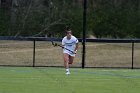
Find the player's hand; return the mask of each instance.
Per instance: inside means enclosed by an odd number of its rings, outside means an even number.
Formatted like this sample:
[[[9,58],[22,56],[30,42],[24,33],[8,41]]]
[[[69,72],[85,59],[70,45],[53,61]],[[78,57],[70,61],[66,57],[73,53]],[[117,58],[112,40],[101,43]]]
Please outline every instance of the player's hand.
[[[77,51],[77,50],[75,50],[74,52],[76,55]]]

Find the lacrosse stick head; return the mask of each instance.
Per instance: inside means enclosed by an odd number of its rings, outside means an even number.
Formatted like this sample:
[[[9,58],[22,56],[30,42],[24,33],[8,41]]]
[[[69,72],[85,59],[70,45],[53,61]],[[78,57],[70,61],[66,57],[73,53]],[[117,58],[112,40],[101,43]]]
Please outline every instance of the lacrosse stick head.
[[[54,46],[58,46],[58,44],[53,42],[54,41],[51,41],[53,46],[56,47]]]
[[[54,46],[58,46],[58,44],[56,43],[54,43]]]

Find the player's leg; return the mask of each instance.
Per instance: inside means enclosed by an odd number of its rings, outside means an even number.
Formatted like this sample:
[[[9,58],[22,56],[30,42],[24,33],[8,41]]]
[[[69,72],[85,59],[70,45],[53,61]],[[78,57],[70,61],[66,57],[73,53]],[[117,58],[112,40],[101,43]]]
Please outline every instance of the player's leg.
[[[74,58],[74,56],[69,56],[69,64],[73,64]]]
[[[66,53],[63,54],[64,62],[64,66],[66,70],[66,74],[70,74],[69,67],[69,63],[68,65],[69,59],[69,55]]]

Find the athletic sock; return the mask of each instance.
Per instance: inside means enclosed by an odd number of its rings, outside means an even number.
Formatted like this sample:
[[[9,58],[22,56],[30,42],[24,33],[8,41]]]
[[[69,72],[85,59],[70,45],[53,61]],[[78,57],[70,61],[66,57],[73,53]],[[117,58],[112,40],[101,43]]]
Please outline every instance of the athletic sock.
[[[66,72],[69,72],[69,69],[66,69]]]

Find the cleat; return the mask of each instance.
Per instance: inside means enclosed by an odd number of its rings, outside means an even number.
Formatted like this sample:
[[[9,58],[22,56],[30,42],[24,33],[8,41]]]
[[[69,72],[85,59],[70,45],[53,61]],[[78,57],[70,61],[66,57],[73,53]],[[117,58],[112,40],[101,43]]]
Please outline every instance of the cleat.
[[[66,72],[66,75],[69,75],[70,73],[71,72]]]

